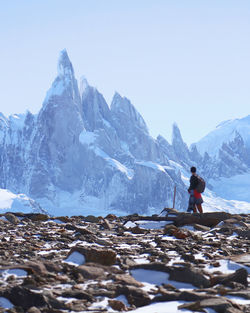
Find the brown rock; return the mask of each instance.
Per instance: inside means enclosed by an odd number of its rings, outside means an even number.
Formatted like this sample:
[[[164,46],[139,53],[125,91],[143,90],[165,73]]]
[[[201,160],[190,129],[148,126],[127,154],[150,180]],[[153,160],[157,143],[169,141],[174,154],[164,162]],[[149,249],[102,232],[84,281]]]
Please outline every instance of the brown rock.
[[[178,309],[187,309],[195,311],[202,311],[202,309],[209,308],[210,308],[216,311],[217,312],[226,312],[226,310],[232,306],[231,302],[225,298],[221,298],[223,297],[219,298],[213,298],[207,299],[200,301],[196,302],[186,303],[182,305],[178,306]]]
[[[112,221],[113,221],[117,220],[117,216],[113,214],[109,214],[104,218]]]
[[[99,222],[99,218],[95,216],[91,215],[87,215],[89,216],[84,217],[84,221],[87,222],[94,223],[98,223]]]
[[[138,225],[132,228],[130,228],[131,232],[134,234],[143,234],[147,232],[147,230],[145,229],[140,228]]]
[[[232,273],[233,274],[223,275],[213,276],[211,279],[211,285],[213,286],[218,284],[222,284],[228,286],[230,286],[230,283],[235,282],[240,283],[247,287],[248,285],[247,276],[248,278],[248,273],[246,269],[242,268],[241,268]]]
[[[90,302],[92,302],[94,301],[94,297],[88,293],[82,290],[66,290],[61,293],[62,298],[63,297],[68,298],[74,298],[83,300],[84,299]]]
[[[27,214],[26,216],[33,221],[47,221],[49,220],[49,216],[45,214],[37,213],[33,213],[31,214]]]
[[[228,213],[224,212],[211,212],[207,213],[202,213],[204,214],[196,213],[192,214],[186,213],[182,213],[177,216],[174,223],[177,227],[184,226],[184,225],[197,224],[203,225],[209,227],[213,227],[215,226],[222,221],[223,221],[231,217],[232,216]]]
[[[169,280],[173,280],[181,282],[193,284],[195,286],[201,288],[205,288],[210,287],[210,282],[205,276],[200,273],[200,271],[194,268],[184,267],[173,267],[170,269],[170,273]]]
[[[113,300],[108,300],[108,302],[111,308],[116,311],[125,311],[127,310],[125,304],[122,302],[118,300],[115,300],[111,299]]]
[[[163,234],[166,235],[173,235],[173,232],[178,230],[178,228],[174,225],[166,225],[164,228]]]
[[[178,239],[185,239],[191,235],[189,232],[177,229],[178,230],[174,230],[173,232],[173,236],[177,238]]]
[[[89,279],[96,279],[105,278],[106,276],[105,272],[102,268],[98,267],[82,265],[76,268],[76,271],[80,273],[84,278]]]
[[[18,286],[17,286],[5,291],[2,295],[11,301],[15,306],[20,306],[26,310],[32,307],[39,307],[46,306],[47,302],[44,296],[41,294],[34,293],[28,289],[24,287]]]
[[[144,285],[140,282],[139,282],[132,277],[132,276],[125,274],[116,274],[114,278],[117,282],[125,285],[129,285],[138,287],[142,287]]]
[[[5,217],[9,222],[13,224],[17,224],[20,223],[19,219],[14,214],[10,213],[6,213],[5,216]]]
[[[118,285],[117,288],[117,292],[120,296],[121,294],[125,295],[130,305],[134,305],[137,307],[148,305],[150,302],[151,301],[149,296],[146,291],[143,290],[137,287],[132,286],[128,286]]]
[[[194,224],[193,226],[196,230],[201,231],[209,231],[210,229],[211,228],[203,225],[198,224]]]
[[[109,266],[112,265],[114,265],[116,262],[116,254],[113,250],[109,249],[105,249],[87,248],[79,247],[75,247],[73,248],[72,248],[68,255],[70,255],[72,252],[77,251],[85,256],[86,262],[91,262]]]
[[[102,225],[104,229],[111,230],[112,228],[112,227],[109,221],[105,219],[103,219],[103,221]]]

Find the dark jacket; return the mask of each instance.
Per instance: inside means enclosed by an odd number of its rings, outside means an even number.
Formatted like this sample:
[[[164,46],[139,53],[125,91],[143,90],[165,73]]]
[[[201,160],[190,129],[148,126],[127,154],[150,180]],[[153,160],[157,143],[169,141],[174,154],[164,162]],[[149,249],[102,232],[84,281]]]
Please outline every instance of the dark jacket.
[[[199,181],[198,180],[197,176],[196,175],[192,175],[190,178],[190,185],[188,189],[188,191],[196,189],[197,186]]]

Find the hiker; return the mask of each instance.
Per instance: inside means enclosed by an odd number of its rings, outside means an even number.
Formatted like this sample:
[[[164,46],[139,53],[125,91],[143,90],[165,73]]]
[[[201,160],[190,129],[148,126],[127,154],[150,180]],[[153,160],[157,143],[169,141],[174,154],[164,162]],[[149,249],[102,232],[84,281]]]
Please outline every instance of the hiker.
[[[188,189],[188,191],[190,195],[189,200],[188,212],[192,211],[195,213],[197,213],[197,208],[199,212],[199,213],[203,213],[202,205],[203,201],[201,194],[196,189],[198,185],[199,182],[198,177],[196,173],[196,166],[195,168],[194,166],[190,168],[190,170],[192,174],[190,178],[190,185]]]

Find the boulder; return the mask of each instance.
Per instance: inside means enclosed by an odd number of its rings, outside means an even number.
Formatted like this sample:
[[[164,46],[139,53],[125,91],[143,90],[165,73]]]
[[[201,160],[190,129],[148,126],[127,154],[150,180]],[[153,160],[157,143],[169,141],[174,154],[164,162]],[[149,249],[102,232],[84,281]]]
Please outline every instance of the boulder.
[[[223,275],[213,276],[211,279],[211,285],[213,286],[218,284],[222,284],[228,286],[233,282],[236,282],[241,284],[247,287],[248,285],[247,276],[248,278],[248,273],[246,269],[245,268],[241,268],[232,273],[233,274]]]
[[[235,308],[233,305],[231,301],[223,297],[217,298],[212,298],[206,299],[196,302],[187,303],[179,306],[178,305],[178,309],[185,309],[195,311],[204,311],[205,308],[209,308],[215,311],[215,312],[222,313],[230,312],[230,309],[233,313],[232,309],[236,309],[238,312],[234,312],[236,313],[242,312],[242,311],[238,311],[240,308],[241,307],[235,304]]]
[[[32,307],[42,307],[47,306],[47,302],[45,297],[44,295],[39,293],[35,293],[28,289],[24,287],[20,286],[16,286],[6,291],[3,294],[4,298],[5,297],[12,303],[16,306],[20,306],[26,310]]]
[[[118,300],[112,299],[113,300],[108,300],[108,302],[111,308],[116,311],[125,311],[127,310],[125,304],[122,302]]]
[[[225,220],[231,217],[231,214],[224,212],[211,212],[207,213],[201,213],[203,214],[197,213],[190,214],[188,213],[181,213],[176,217],[174,222],[175,226],[180,227],[185,225],[198,224],[203,225],[209,227],[213,227],[220,223],[220,222]]]
[[[80,266],[78,266],[76,270],[78,272],[86,279],[104,279],[106,276],[105,272],[102,268],[98,267],[82,265]]]
[[[199,288],[206,288],[210,286],[210,281],[197,269],[190,267],[173,267],[170,269],[170,273],[169,280],[173,280],[175,281],[193,284],[195,286]]]
[[[145,286],[140,282],[139,282],[136,280],[130,275],[126,274],[119,274],[115,275],[114,279],[117,283],[125,285],[129,285],[139,287]]]
[[[49,220],[49,216],[47,214],[35,213],[29,213],[31,214],[26,214],[26,217],[30,219],[32,221],[47,221]]]
[[[20,221],[19,218],[14,215],[15,214],[10,213],[6,213],[5,216],[5,217],[9,222],[13,224],[17,224],[21,222]]]
[[[98,223],[99,222],[99,218],[95,216],[91,215],[87,215],[89,216],[84,217],[84,221],[87,222],[94,223]]]
[[[68,255],[74,252],[74,251],[78,251],[80,253],[85,256],[86,263],[87,262],[91,262],[109,266],[112,265],[114,265],[116,262],[116,254],[113,250],[109,249],[86,248],[81,247],[75,247],[71,249]]]
[[[141,307],[149,304],[151,301],[150,297],[147,292],[137,287],[132,286],[118,285],[117,288],[117,293],[121,295],[125,295],[127,299],[129,304],[137,307]]]

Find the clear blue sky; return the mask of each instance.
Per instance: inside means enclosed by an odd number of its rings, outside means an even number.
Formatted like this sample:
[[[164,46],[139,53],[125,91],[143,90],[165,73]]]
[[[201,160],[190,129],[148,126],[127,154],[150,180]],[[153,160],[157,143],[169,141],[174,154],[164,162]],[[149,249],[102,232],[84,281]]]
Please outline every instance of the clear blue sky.
[[[250,0],[244,0],[171,0],[25,0],[0,0],[0,81],[0,111],[6,115],[24,112],[28,109],[35,114],[40,109],[47,90],[56,76],[56,66],[60,50],[66,48],[74,67],[77,80],[82,75],[103,94],[109,104],[115,91],[129,98],[144,118],[154,138],[160,133],[170,141],[173,121],[177,123],[181,130],[184,140],[189,144],[198,140],[223,120],[242,117],[250,114]]]

